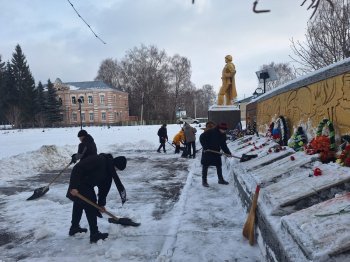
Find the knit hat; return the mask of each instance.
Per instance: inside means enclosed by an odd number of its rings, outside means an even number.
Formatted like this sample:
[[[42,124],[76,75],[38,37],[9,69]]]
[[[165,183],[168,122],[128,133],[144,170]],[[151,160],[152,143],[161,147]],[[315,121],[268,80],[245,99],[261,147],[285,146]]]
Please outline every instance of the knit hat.
[[[77,136],[80,137],[87,136],[88,134],[86,130],[81,130],[79,131]]]
[[[218,125],[218,129],[227,130],[228,128],[226,123],[221,123]]]
[[[123,156],[119,156],[113,159],[113,160],[115,167],[117,167],[118,170],[124,170],[126,166],[127,162],[127,159]]]

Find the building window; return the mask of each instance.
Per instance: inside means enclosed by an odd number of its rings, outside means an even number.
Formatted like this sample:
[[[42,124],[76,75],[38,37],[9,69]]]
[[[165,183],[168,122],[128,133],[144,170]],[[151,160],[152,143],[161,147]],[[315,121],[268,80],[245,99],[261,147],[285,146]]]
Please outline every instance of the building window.
[[[77,122],[77,114],[76,113],[72,113],[72,120],[75,122]]]
[[[82,122],[85,122],[85,113],[81,113],[81,118]]]
[[[116,95],[113,96],[114,102],[115,104],[116,102]]]
[[[76,104],[76,97],[74,96],[72,96],[71,100],[72,98],[72,104]]]
[[[94,120],[94,113],[89,113],[89,119],[92,123]]]
[[[91,104],[93,103],[93,97],[92,96],[88,96],[88,103]]]
[[[102,113],[101,117],[103,121],[106,121],[106,112],[102,112]]]
[[[63,104],[62,99],[60,96],[58,100],[60,105],[62,105]]]
[[[80,96],[79,99],[80,99],[82,104],[84,104],[84,96]]]
[[[104,95],[100,95],[100,104],[103,105],[104,105],[105,101],[105,96]]]

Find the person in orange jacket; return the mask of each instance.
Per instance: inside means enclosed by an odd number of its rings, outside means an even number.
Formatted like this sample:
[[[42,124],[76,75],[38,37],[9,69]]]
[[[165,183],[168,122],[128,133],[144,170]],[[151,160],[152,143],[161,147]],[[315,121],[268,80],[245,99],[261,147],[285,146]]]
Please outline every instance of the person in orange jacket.
[[[185,137],[183,128],[181,128],[181,130],[175,135],[173,139],[173,143],[175,146],[175,154],[178,153],[180,153],[181,145],[181,144],[185,144]]]

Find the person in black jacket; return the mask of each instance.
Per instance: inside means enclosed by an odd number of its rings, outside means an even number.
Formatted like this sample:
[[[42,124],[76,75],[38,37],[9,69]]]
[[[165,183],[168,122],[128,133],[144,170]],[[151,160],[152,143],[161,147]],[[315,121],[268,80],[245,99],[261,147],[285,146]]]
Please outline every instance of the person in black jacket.
[[[217,170],[218,179],[218,183],[225,185],[230,184],[224,180],[222,173],[222,163],[220,154],[206,151],[207,150],[213,150],[219,152],[221,148],[225,153],[231,155],[231,153],[226,144],[226,137],[227,123],[221,123],[213,128],[209,129],[200,135],[199,139],[203,149],[201,161],[202,167],[202,185],[205,187],[209,187],[207,180],[208,166],[215,166]]]
[[[91,155],[97,155],[97,148],[93,138],[90,134],[88,134],[86,130],[80,130],[77,135],[79,139],[81,142],[78,147],[78,152],[72,155],[72,162],[75,163],[79,160],[83,159]]]
[[[168,125],[164,124],[163,124],[160,129],[159,129],[157,134],[159,137],[160,146],[159,147],[157,151],[159,154],[161,149],[162,147],[165,154],[166,153],[165,144],[166,141],[168,141],[167,129],[166,126]]]
[[[93,202],[97,203],[103,210],[106,203],[106,198],[109,192],[113,178],[116,185],[123,203],[126,201],[126,191],[116,172],[116,168],[120,170],[124,170],[127,162],[125,157],[119,157],[113,158],[112,154],[104,154],[102,153],[95,156],[89,156],[82,160],[76,165],[74,167],[71,173],[70,182],[67,194],[67,197],[72,200],[75,204],[80,205],[85,212],[88,221],[90,232],[90,242],[95,243],[101,239],[103,240],[108,237],[108,233],[103,233],[99,232],[97,224],[97,216],[101,215],[96,208],[76,197],[77,193],[79,193]],[[98,201],[94,189],[96,185],[98,188]],[[75,219],[73,214],[72,222]]]
[[[97,155],[97,148],[93,138],[90,134],[88,134],[86,130],[80,130],[77,135],[79,139],[81,142],[78,147],[78,153],[73,154],[71,162],[76,164],[77,160],[80,160],[84,159],[90,156]],[[82,216],[83,210],[82,206],[75,202],[73,203],[72,216],[71,227],[69,231],[69,235],[72,236],[76,234],[77,233],[84,233],[88,232],[86,228],[81,228],[80,225],[80,221]]]

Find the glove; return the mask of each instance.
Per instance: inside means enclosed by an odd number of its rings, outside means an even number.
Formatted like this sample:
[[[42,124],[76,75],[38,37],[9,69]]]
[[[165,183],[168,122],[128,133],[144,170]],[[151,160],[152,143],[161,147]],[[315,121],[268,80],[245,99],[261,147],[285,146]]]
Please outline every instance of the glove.
[[[75,164],[77,161],[77,154],[73,154],[71,157],[71,162]]]

